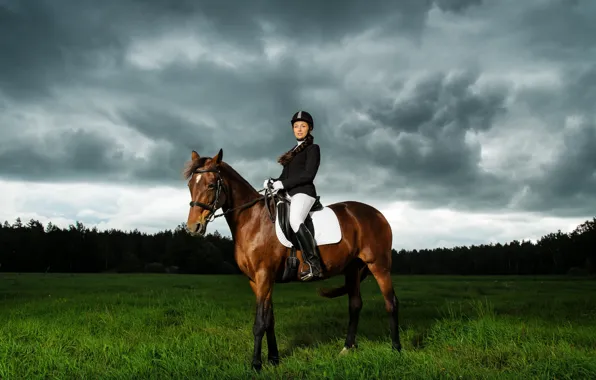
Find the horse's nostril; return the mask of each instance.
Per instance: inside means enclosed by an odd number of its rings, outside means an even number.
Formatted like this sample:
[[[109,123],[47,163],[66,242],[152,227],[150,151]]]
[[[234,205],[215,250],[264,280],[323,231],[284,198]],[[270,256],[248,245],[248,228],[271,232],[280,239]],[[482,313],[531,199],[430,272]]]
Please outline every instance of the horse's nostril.
[[[201,227],[201,223],[197,223],[195,224],[195,228],[194,232],[198,232],[199,231]]]

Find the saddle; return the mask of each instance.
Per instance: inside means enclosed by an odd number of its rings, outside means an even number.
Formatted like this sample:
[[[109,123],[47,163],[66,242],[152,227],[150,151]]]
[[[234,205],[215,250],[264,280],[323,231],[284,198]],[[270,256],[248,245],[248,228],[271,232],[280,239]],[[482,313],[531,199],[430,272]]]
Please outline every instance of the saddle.
[[[292,243],[292,246],[289,257],[287,257],[286,263],[281,280],[281,282],[287,282],[294,281],[297,277],[298,268],[300,264],[296,254],[298,243],[295,232],[293,231],[289,222],[290,207],[291,201],[285,197],[277,197],[278,201],[276,206],[277,208],[276,216],[279,222],[280,227],[287,240]],[[319,211],[323,209],[319,196],[317,196],[314,203],[306,217],[304,223],[313,236],[315,236],[314,226],[311,215],[312,212]]]
[[[290,208],[291,201],[285,197],[280,197],[281,203],[277,207],[277,217],[280,223],[280,226],[286,238],[295,246],[297,246],[297,243],[294,231],[293,231],[289,222],[289,218]],[[322,210],[324,208],[320,202],[320,196],[316,196],[315,201],[308,214],[305,219],[304,223],[307,228],[313,236],[315,236],[314,223],[313,225],[311,214],[313,212]]]

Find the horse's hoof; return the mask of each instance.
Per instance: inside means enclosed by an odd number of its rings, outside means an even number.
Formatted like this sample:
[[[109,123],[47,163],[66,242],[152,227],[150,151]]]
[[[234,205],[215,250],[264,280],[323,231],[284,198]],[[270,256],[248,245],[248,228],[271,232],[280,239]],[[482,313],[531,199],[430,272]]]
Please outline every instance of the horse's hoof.
[[[270,364],[275,366],[279,365],[279,357],[269,357],[268,360]]]
[[[260,372],[262,369],[262,363],[253,362],[252,365],[252,367],[255,371]]]
[[[400,343],[396,343],[392,344],[392,346],[393,350],[397,350],[395,351],[401,352],[401,348],[402,348]]]
[[[341,350],[339,355],[341,356],[349,354],[350,351],[352,351],[358,347],[357,344],[354,344],[350,347],[346,346]]]

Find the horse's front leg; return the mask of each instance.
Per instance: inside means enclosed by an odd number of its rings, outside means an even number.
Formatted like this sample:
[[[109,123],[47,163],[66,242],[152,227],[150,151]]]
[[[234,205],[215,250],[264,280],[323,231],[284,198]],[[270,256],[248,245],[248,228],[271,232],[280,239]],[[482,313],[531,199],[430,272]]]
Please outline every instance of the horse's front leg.
[[[255,319],[253,327],[254,343],[254,349],[252,363],[252,367],[258,371],[262,368],[262,340],[266,332],[269,352],[268,357],[272,363],[277,364],[279,358],[276,340],[274,332],[274,321],[272,301],[272,282],[269,275],[260,271],[252,282],[251,280],[251,286],[256,297],[256,310]]]
[[[275,333],[274,324],[275,326],[274,320],[273,303],[270,298],[269,306],[267,314],[267,319],[266,326],[267,324],[266,332],[267,336],[268,354],[268,361],[273,365],[279,364],[279,355]]]

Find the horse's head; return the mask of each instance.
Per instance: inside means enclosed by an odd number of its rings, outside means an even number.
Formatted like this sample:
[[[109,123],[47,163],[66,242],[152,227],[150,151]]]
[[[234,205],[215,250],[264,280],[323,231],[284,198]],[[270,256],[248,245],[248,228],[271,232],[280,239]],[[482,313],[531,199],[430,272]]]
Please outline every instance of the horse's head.
[[[207,157],[201,157],[196,151],[192,151],[191,159],[187,164],[184,174],[187,179],[191,197],[190,208],[187,223],[187,231],[193,235],[204,235],[208,224],[212,219],[216,210],[220,208],[225,201],[225,185],[220,173],[220,165],[222,161],[223,152],[221,148],[217,155],[211,158]]]

